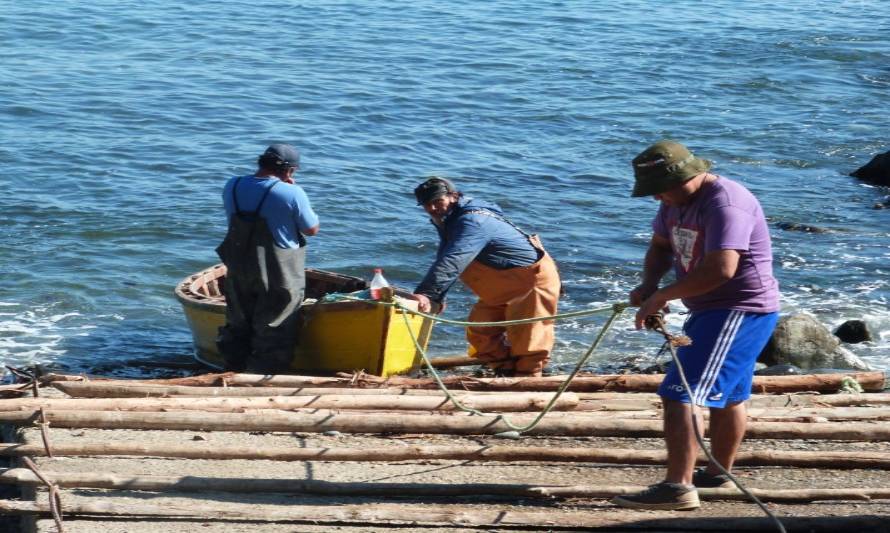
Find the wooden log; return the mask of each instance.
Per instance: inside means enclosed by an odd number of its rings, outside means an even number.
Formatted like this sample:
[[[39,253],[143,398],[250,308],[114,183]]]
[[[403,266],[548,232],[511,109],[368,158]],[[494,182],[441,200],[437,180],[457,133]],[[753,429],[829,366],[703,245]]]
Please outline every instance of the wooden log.
[[[417,528],[448,527],[538,530],[603,530],[672,531],[759,532],[776,530],[773,522],[765,517],[729,517],[681,516],[676,513],[633,512],[613,513],[558,509],[532,510],[517,510],[495,506],[481,509],[476,506],[452,504],[444,505],[377,502],[366,504],[264,506],[209,502],[191,502],[187,505],[120,504],[100,501],[64,503],[65,520],[115,518],[117,522],[128,518],[136,520],[150,518],[158,523],[163,520],[213,522],[245,521],[273,523],[292,523],[316,525],[403,525]],[[852,516],[780,517],[784,527],[791,533],[836,533],[840,531],[885,531],[887,516],[861,514]],[[50,516],[48,504],[11,500],[0,500],[0,514]]]
[[[799,489],[762,489],[745,487],[763,502],[790,503],[807,503],[817,501],[866,501],[890,499],[890,488],[864,488],[822,489],[817,488]],[[635,493],[646,487],[623,486],[590,487],[590,486],[550,487],[542,486],[533,488],[542,495],[565,498],[610,498],[617,495]],[[698,488],[699,498],[705,500],[750,501],[749,497],[737,489]],[[35,475],[35,484],[40,484]],[[29,469],[23,472],[30,474]]]
[[[784,407],[762,408],[755,407],[747,409],[747,417],[749,422],[806,422],[813,423],[829,421],[890,421],[890,407]],[[659,409],[599,410],[585,410],[581,409],[549,414],[554,417],[569,416],[590,416],[609,417],[629,419],[656,419],[661,418],[663,412]],[[705,420],[709,419],[710,414],[708,409],[702,409]]]
[[[229,412],[252,409],[275,409],[288,410],[303,409],[386,410],[454,411],[457,407],[444,396],[422,395],[351,395],[245,397],[145,398],[90,398],[86,399],[30,398],[0,401],[0,411],[35,410],[42,408],[49,410],[73,410],[94,411],[111,410],[134,411],[200,410]],[[502,393],[485,395],[468,393],[459,395],[461,403],[467,407],[485,411],[511,412],[540,411],[551,401],[554,393]],[[565,393],[557,399],[553,409],[560,411],[574,409],[580,402],[574,393]]]
[[[831,421],[839,422],[852,421],[890,421],[890,408],[866,407],[820,407],[812,408],[797,407],[793,408],[749,408],[747,418],[748,422],[786,422],[819,423]],[[546,416],[550,418],[559,418],[563,417],[578,418],[582,417],[650,420],[662,418],[662,411],[658,409],[643,410],[624,409],[620,410],[573,410],[552,412]],[[703,409],[702,414],[705,420],[709,420],[710,414],[708,409]],[[381,410],[377,412],[393,412]],[[415,413],[421,413],[418,409]]]
[[[210,418],[204,412],[184,411],[167,413],[112,411],[45,411],[47,419],[53,427],[119,429],[152,429],[161,430],[314,432],[337,431],[348,433],[420,433],[443,434],[494,434],[511,430],[499,416],[469,416],[464,414],[430,415],[400,414],[342,414],[326,410],[310,414],[281,411],[265,411],[262,416],[244,413],[216,413]],[[630,433],[636,436],[660,436],[661,421],[583,420],[545,419],[530,433],[535,435],[618,436]],[[27,426],[37,419],[38,411],[0,411],[0,421]],[[509,418],[520,424],[530,422],[535,416],[518,413]]]
[[[162,380],[140,380],[145,384],[188,385],[265,386],[286,387],[414,388],[429,389],[438,387],[433,378],[410,378],[402,376],[393,376],[384,378],[363,373],[333,377],[240,374],[224,373]],[[848,374],[830,374],[783,376],[755,376],[752,391],[756,393],[770,393],[812,391],[836,392],[841,386],[841,381],[848,376],[853,377],[867,391],[880,391],[887,387],[886,376],[883,371],[869,372],[852,372]],[[458,390],[509,390],[542,392],[556,390],[568,376],[553,376],[534,378],[481,378],[459,375],[443,377],[443,381],[448,387]],[[649,392],[656,391],[664,375],[607,375],[581,374],[574,379],[569,390],[576,392],[590,392],[603,390]],[[52,378],[64,380],[68,378],[59,376]]]
[[[440,356],[440,357],[431,358],[430,362],[434,368],[441,369],[445,369],[466,366],[479,366],[487,363],[481,361],[477,358],[465,356],[450,356],[444,357]]]
[[[449,399],[429,396],[345,395],[324,395],[326,396],[208,398],[204,397],[144,398],[76,398],[66,399],[30,398],[0,401],[0,411],[32,411],[42,409],[57,411],[122,411],[145,412],[197,411],[216,412],[258,412],[264,410],[278,410],[302,412],[313,412],[319,409],[331,409],[339,412],[356,411],[384,414],[409,410],[414,414],[459,411]],[[890,420],[890,408],[797,408],[751,409],[748,413],[748,421],[794,421],[801,422]],[[485,396],[465,395],[460,398],[461,405],[492,414],[502,412],[533,412],[542,410],[551,397],[536,393],[512,393],[523,397]],[[604,417],[628,419],[661,419],[661,410],[575,410],[574,393],[567,393],[558,399],[549,417]],[[703,414],[706,421],[710,416],[706,409]]]
[[[781,407],[764,408],[754,407],[747,410],[749,421],[792,421],[796,420],[804,422],[839,421],[883,421],[890,420],[890,407],[793,407],[789,408]],[[708,417],[707,410],[704,417]]]
[[[251,493],[265,492],[349,496],[402,497],[409,493],[412,497],[432,497],[437,498],[453,496],[533,498],[585,498],[602,499],[636,492],[646,488],[637,486],[573,486],[485,483],[454,484],[444,483],[333,482],[321,480],[234,478],[185,476],[128,475],[41,471],[42,475],[61,488],[78,488],[149,491],[204,492],[209,491]],[[890,499],[890,488],[855,488],[771,490],[751,488],[751,492],[764,502],[804,502],[838,500],[877,500]],[[0,483],[35,487],[45,485],[30,469],[14,468],[0,473]],[[748,496],[735,489],[698,489],[700,498],[707,500],[747,500]]]
[[[342,378],[310,378],[319,386],[267,387],[252,386],[222,387],[169,385],[161,385],[145,381],[108,380],[92,381],[51,381],[51,385],[74,397],[138,397],[161,396],[259,396],[345,394],[442,394],[432,388],[388,387],[348,387],[349,383],[341,381],[331,382]],[[805,405],[814,404],[837,405],[851,405],[890,404],[890,394],[871,393],[867,394],[798,395],[788,394],[773,398],[761,395],[752,398],[752,404],[763,405]],[[638,392],[630,397],[612,392],[590,392],[585,389],[605,386],[602,379],[597,378],[598,385],[590,381],[574,383],[572,390],[578,390],[581,400],[599,400],[610,398],[622,403],[651,401],[660,403],[658,397],[652,394]],[[465,380],[477,378],[451,377],[452,392],[471,390],[477,393],[510,391],[510,387],[500,385],[491,380],[487,383],[475,384]],[[288,378],[301,378],[298,376],[272,376],[267,383],[299,383]],[[551,381],[550,385],[530,388],[547,392],[557,389]],[[651,380],[652,376],[636,376],[636,378]],[[623,386],[614,385],[615,390],[627,388]],[[657,385],[654,380],[650,385],[653,390]],[[828,392],[833,392],[832,387],[828,387]],[[254,389],[261,389],[265,392],[258,392]],[[336,384],[342,387],[332,387]]]
[[[814,407],[875,406],[890,405],[890,393],[841,394],[795,393],[793,394],[769,395],[754,394],[748,402],[749,408],[784,407]],[[657,395],[649,393],[614,393],[594,392],[592,393],[576,393],[581,401],[576,410],[644,410],[661,407],[661,400]]]
[[[497,462],[560,462],[647,465],[664,465],[667,458],[665,450],[639,450],[604,448],[558,448],[550,446],[417,446],[347,448],[322,448],[211,446],[203,443],[167,445],[110,442],[98,444],[81,444],[53,443],[52,448],[53,456],[127,456],[227,460],[325,461],[330,462],[361,461],[420,461],[443,460]],[[890,470],[890,453],[854,451],[739,451],[736,458],[737,466],[777,466],[806,468]],[[46,448],[41,444],[0,443],[0,457],[46,456]],[[707,464],[707,458],[702,453],[697,461],[701,464]]]
[[[400,376],[384,378],[363,374],[358,376],[327,378],[300,376],[263,376],[244,374],[235,374],[227,382],[232,385],[312,386],[316,387],[329,386],[428,388],[436,388],[437,384],[430,378],[411,378]],[[885,386],[885,373],[881,371],[844,374],[832,374],[789,376],[755,376],[752,391],[758,393],[768,393],[810,391],[838,391],[845,376],[852,376],[866,391],[882,391]],[[556,390],[567,376],[552,376],[536,378],[478,378],[467,376],[445,376],[442,381],[450,388],[468,390],[508,390],[547,391]],[[578,375],[568,389],[575,392],[589,392],[605,390],[622,391],[655,392],[662,381],[664,375]]]
[[[121,475],[109,474],[41,471],[42,475],[62,488],[84,488],[125,490],[190,492],[211,491],[249,493],[270,492],[350,496],[375,496],[404,497],[407,493],[414,497],[437,497],[471,495],[526,497],[545,497],[538,488],[528,485],[484,483],[460,484],[331,482],[320,480],[237,478],[221,478],[190,476]],[[31,470],[24,468],[12,468],[0,474],[0,483],[30,486],[39,486],[44,484]]]
[[[45,416],[54,427],[120,429],[157,429],[207,431],[251,431],[314,432],[337,431],[348,433],[408,433],[482,435],[511,431],[501,416],[464,416],[456,414],[422,415],[406,414],[379,414],[372,416],[321,411],[311,414],[280,411],[264,411],[262,416],[244,413],[216,413],[210,418],[203,412],[142,413],[138,412],[84,411],[48,411]],[[829,422],[817,424],[792,422],[753,422],[748,424],[747,437],[753,439],[818,439],[864,441],[890,440],[890,422]],[[660,437],[662,433],[661,420],[631,420],[583,417],[550,417],[542,420],[528,435],[577,436]],[[0,422],[22,425],[32,424],[37,418],[37,412],[0,412]],[[508,417],[515,424],[530,423],[536,415],[518,413]]]
[[[43,375],[39,378],[40,382],[44,384],[48,384],[58,382],[84,382],[117,383],[138,383],[160,385],[207,386],[222,386],[236,373],[230,372],[223,373],[214,373],[178,378],[159,379],[139,380],[135,379],[129,380],[121,380],[117,378],[107,378],[99,376],[74,375],[66,374],[50,373]]]
[[[335,388],[317,387],[293,388],[271,387],[221,387],[157,385],[139,383],[103,382],[51,382],[53,387],[72,397],[79,398],[153,398],[178,396],[187,397],[237,397],[300,396],[319,396],[332,394],[349,395],[413,395],[442,397],[443,393],[437,390],[415,390],[388,388],[362,389],[358,388]],[[484,394],[484,392],[474,392],[474,394]],[[459,390],[454,393],[460,394]]]
[[[821,391],[834,393],[841,389],[844,378],[851,377],[857,381],[864,391],[880,392],[889,387],[885,372],[881,371],[873,372],[852,372],[848,374],[821,374],[790,376],[754,376],[752,388],[752,393],[779,393]]]

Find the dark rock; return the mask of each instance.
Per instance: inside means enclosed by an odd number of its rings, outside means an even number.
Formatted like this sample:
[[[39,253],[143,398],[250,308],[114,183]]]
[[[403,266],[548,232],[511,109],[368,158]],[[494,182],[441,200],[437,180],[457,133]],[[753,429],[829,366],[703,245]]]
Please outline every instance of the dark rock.
[[[890,196],[885,196],[881,201],[874,204],[874,209],[881,209],[890,208]]]
[[[890,150],[888,152],[874,156],[869,162],[851,173],[850,175],[868,183],[876,185],[890,186]]]
[[[851,374],[850,369],[836,368],[814,368],[806,370],[806,374]]]
[[[661,374],[666,373],[668,369],[672,366],[672,360],[668,360],[661,363],[657,363],[648,367],[644,368],[639,372],[642,374]]]
[[[852,344],[869,341],[873,341],[873,337],[866,323],[861,320],[848,320],[842,324],[835,330],[834,334],[843,342]]]
[[[780,221],[775,225],[780,229],[788,231],[794,231],[812,233],[828,233],[829,230],[808,224]]]
[[[788,315],[781,317],[771,338],[758,360],[770,366],[786,364],[794,365],[803,370],[815,368],[831,368],[861,370],[870,370],[869,366],[848,350],[840,346],[840,342],[828,329],[812,316],[803,314]]]
[[[755,371],[754,375],[765,376],[801,375],[805,373],[797,366],[789,364],[781,364],[779,365],[769,366],[760,370]]]
[[[652,365],[652,358],[648,356],[629,356],[609,363],[602,366],[599,370],[605,373],[612,374],[636,374],[647,373],[646,369]]]

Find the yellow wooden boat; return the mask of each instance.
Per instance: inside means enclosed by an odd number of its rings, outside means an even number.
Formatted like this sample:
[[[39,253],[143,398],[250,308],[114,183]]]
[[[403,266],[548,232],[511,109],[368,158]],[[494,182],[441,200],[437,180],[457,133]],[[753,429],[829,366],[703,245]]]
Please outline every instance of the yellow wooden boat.
[[[319,301],[326,295],[332,293],[347,293],[367,289],[368,282],[360,278],[314,269],[306,269],[306,300],[301,307],[302,320],[299,346],[295,348],[291,371],[324,373],[361,370],[381,377],[408,372],[421,365],[421,356],[410,335],[401,310],[367,301]],[[175,294],[182,306],[193,337],[197,360],[213,368],[222,368],[224,363],[216,347],[217,329],[225,323],[225,307],[224,282],[226,266],[219,264],[187,277],[176,286]],[[434,321],[407,312],[408,322],[421,347],[426,350]],[[395,289],[396,298],[408,296],[408,291]],[[416,301],[401,300],[407,307],[416,309]]]

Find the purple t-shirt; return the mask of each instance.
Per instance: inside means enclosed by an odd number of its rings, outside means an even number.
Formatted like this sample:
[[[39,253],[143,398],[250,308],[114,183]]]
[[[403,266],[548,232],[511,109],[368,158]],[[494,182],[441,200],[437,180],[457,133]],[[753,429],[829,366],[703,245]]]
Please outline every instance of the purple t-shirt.
[[[669,240],[674,254],[675,275],[680,279],[697,266],[704,255],[713,251],[731,249],[741,252],[737,272],[732,279],[708,293],[683,300],[684,305],[690,310],[729,309],[757,312],[774,312],[779,310],[778,281],[773,277],[771,243],[768,227],[760,203],[745,187],[729,179],[718,176],[717,180],[703,184],[689,203],[675,208],[662,204],[653,222],[653,229],[656,234]]]

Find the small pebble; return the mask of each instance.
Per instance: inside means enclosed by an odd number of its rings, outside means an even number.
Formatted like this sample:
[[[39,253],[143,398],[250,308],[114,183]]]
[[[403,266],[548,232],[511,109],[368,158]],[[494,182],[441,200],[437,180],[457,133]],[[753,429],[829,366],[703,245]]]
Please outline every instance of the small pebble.
[[[327,430],[329,431],[325,431],[322,433],[324,436],[333,437],[338,437],[342,435],[342,433],[338,431],[334,430]]]
[[[206,441],[207,439],[206,437],[199,435],[194,435],[192,438],[193,441]]]
[[[512,430],[499,433],[492,435],[496,438],[501,438],[513,440],[517,440],[521,438],[519,432]]]

